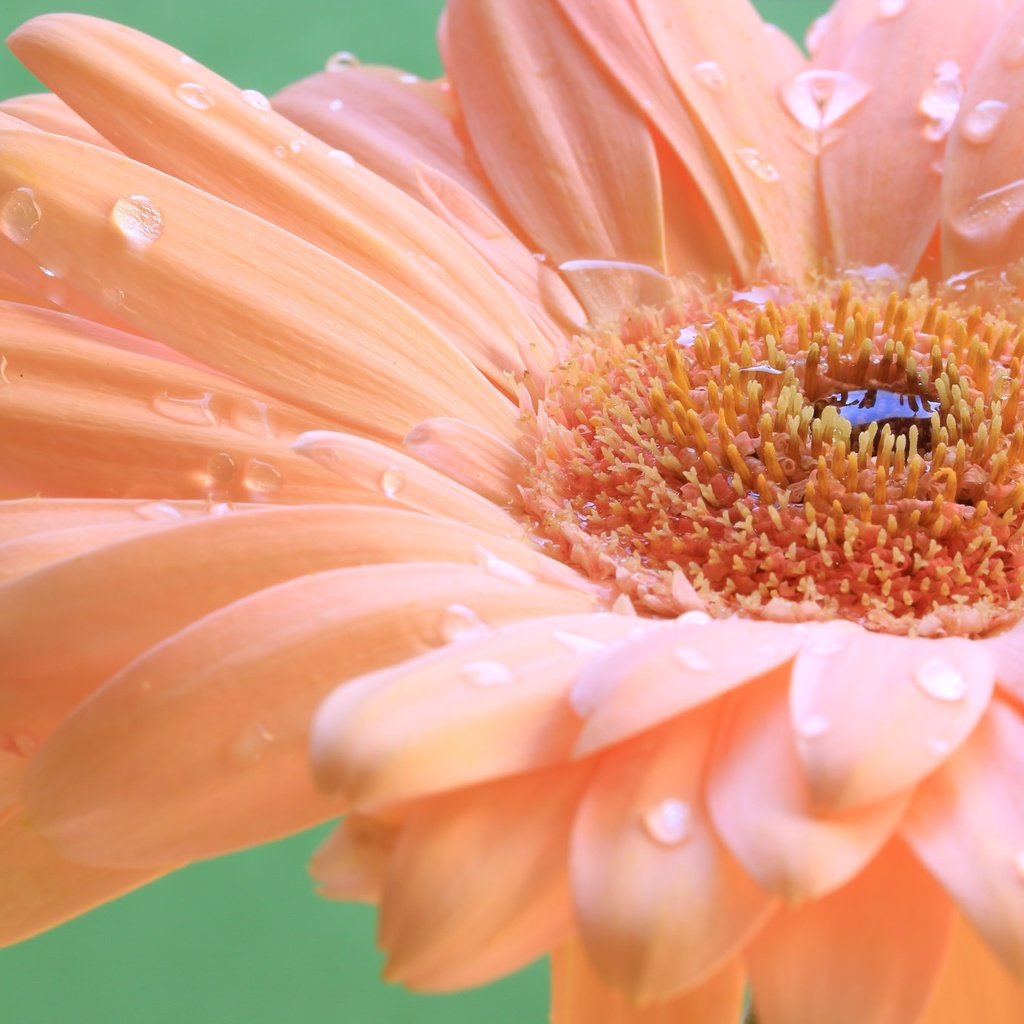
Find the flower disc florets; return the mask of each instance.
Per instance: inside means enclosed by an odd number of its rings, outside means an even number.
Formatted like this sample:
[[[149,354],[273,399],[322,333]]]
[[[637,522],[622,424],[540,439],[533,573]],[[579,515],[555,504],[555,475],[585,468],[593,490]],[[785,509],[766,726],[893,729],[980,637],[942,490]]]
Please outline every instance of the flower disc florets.
[[[1020,578],[1024,551],[1024,423],[1021,414],[1022,307],[1012,286],[988,287],[984,306],[947,287],[937,293],[922,282],[898,293],[858,279],[825,283],[801,296],[777,285],[681,297],[660,309],[640,309],[617,324],[576,337],[572,355],[554,373],[536,419],[536,456],[525,499],[542,535],[593,577],[610,579],[641,608],[666,615],[703,605],[712,611],[786,620],[844,617],[890,633],[982,635],[1018,619],[1024,603]]]

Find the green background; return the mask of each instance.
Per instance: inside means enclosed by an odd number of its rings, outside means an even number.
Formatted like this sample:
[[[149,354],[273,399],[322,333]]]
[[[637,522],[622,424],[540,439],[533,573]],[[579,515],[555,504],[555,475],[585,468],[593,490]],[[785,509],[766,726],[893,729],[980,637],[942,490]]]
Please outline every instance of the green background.
[[[415,996],[378,981],[380,961],[374,947],[374,914],[371,908],[330,903],[314,896],[304,864],[326,830],[318,830],[270,846],[191,867],[24,944],[0,951],[0,1019],[21,1024],[296,1024],[458,1024],[530,1024],[546,1020],[546,976],[540,964],[489,988],[455,996]],[[349,49],[366,62],[393,63],[427,77],[440,71],[432,36],[442,0],[180,0],[176,5],[113,0],[60,3],[55,6],[120,20],[169,41],[238,84],[271,94],[286,83],[319,70],[330,52]],[[807,24],[827,6],[822,0],[765,0],[757,5],[766,17],[800,39]],[[0,60],[0,97],[40,90],[38,85],[6,52]],[[2,0],[0,27],[4,35],[23,21],[54,7],[36,0]]]

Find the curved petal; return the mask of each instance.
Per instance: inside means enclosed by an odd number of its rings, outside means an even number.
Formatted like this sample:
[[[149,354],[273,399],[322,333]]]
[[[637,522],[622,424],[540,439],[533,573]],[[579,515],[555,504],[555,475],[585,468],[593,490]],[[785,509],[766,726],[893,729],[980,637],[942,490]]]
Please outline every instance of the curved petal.
[[[806,43],[813,65],[817,69],[833,69],[840,66],[861,31],[879,16],[879,0],[836,0],[825,13],[810,24],[806,36]]]
[[[593,62],[551,0],[539,0],[527,6],[496,0],[453,0],[448,7],[448,70],[458,94],[473,145],[505,204],[533,242],[558,263],[581,259],[625,260],[661,269],[665,263],[658,167],[653,141],[642,118]]]
[[[982,645],[960,638],[916,639],[872,633],[847,623],[832,623],[818,630],[798,657],[793,669],[790,705],[798,755],[816,805],[840,810],[898,795],[938,767],[969,736],[990,703],[993,689],[993,665]]]
[[[947,275],[1016,263],[1024,249],[1024,186],[1021,176],[1024,145],[1024,63],[1021,57],[1019,41],[1024,30],[1024,6],[1017,2],[1010,7],[975,66],[961,103],[959,117],[949,140],[942,194],[943,273]]]
[[[993,660],[997,688],[1024,703],[1024,623],[1019,623],[1015,627],[994,636],[982,639],[979,644]]]
[[[551,1024],[593,1024],[596,1020],[606,1024],[735,1024],[740,1018],[744,1001],[745,976],[742,967],[737,961],[732,963],[702,985],[668,1002],[645,1007],[636,1006],[606,984],[589,962],[580,942],[575,939],[554,950],[551,957],[552,989]]]
[[[570,753],[579,725],[566,697],[573,679],[589,658],[598,657],[604,642],[621,636],[635,626],[632,617],[592,614],[536,619],[473,637],[436,653],[357,680],[333,693],[318,711],[313,730],[312,753],[317,779],[325,789],[342,793],[358,806],[391,802],[532,769],[564,760]]]
[[[815,813],[809,788],[798,760],[788,714],[786,681],[772,679],[737,692],[720,736],[708,775],[708,805],[719,833],[746,870],[766,890],[779,893],[791,901],[817,898],[844,884],[866,865],[898,827],[909,800],[909,794],[843,813]]]
[[[318,894],[326,898],[346,901],[379,902],[387,867],[398,835],[396,824],[367,814],[353,813],[348,815],[317,849],[311,858],[309,870],[318,887]]]
[[[997,701],[993,703],[974,734],[943,768],[920,786],[902,828],[902,833],[921,860],[953,897],[962,911],[1009,970],[1024,984],[1024,763],[1024,720],[1016,709]]]
[[[204,517],[209,514],[209,505],[204,502],[142,502],[135,500],[95,499],[50,499],[28,498],[0,502],[0,544],[46,532],[109,524],[132,524],[138,520],[149,521],[153,520],[175,522],[182,519]]]
[[[0,113],[15,117],[40,129],[88,143],[102,148],[115,149],[110,143],[57,96],[47,93],[15,97],[0,101]]]
[[[713,622],[701,619],[687,621],[685,617],[679,622],[653,628],[640,626],[637,636],[617,649],[611,656],[594,662],[581,675],[573,690],[573,704],[586,720],[577,745],[577,753],[587,753],[612,744],[717,697],[731,689],[766,676],[788,680],[789,664],[804,639],[789,626],[741,620]]]
[[[443,991],[484,983],[525,965],[564,939],[573,926],[567,865],[570,824],[590,766],[565,766],[446,794],[417,806],[404,823],[390,860],[382,894],[378,940],[388,955],[385,977],[424,991]]]
[[[758,1020],[768,1024],[903,1024],[918,1020],[941,966],[953,917],[951,904],[942,891],[899,841],[889,845],[856,879],[832,895],[776,917],[751,944],[747,956]]]
[[[81,114],[127,154],[284,227],[335,256],[377,282],[418,311],[497,382],[505,370],[520,370],[510,332],[533,336],[532,325],[472,250],[417,202],[400,191],[272,111],[262,96],[243,92],[194,61],[183,70],[180,52],[129,28],[86,16],[62,14],[39,17],[21,27],[8,41],[19,58]],[[347,286],[338,278],[326,292],[347,292]],[[409,335],[395,337],[406,344]]]
[[[145,334],[284,401],[367,436],[398,441],[414,424],[437,414],[452,414],[512,437],[516,436],[515,410],[450,342],[395,296],[325,252],[232,205],[118,155],[43,132],[2,131],[0,137],[6,159],[0,164],[0,190],[31,189],[40,216],[21,244],[41,265],[60,265],[65,278],[96,301],[116,306],[118,314]]]
[[[895,17],[874,17],[857,35],[838,69],[846,78],[835,88],[849,91],[867,89],[862,98],[826,131],[821,159],[822,190],[836,261],[841,268],[892,264],[908,274],[917,266],[938,223],[943,149],[964,82],[999,18],[999,0],[981,0],[968,6],[956,0],[935,0],[929,3],[907,3]]]
[[[582,939],[591,960],[606,983],[642,1004],[661,1002],[698,986],[732,959],[780,901],[762,890],[745,874],[715,834],[703,802],[703,777],[720,707],[713,705],[698,709],[669,725],[607,754],[584,798],[573,829],[572,866],[574,901]]]
[[[84,862],[129,868],[204,858],[283,836],[340,813],[343,801],[316,792],[309,769],[309,729],[316,707],[339,683],[434,650],[449,639],[450,608],[471,608],[480,621],[497,626],[539,614],[584,610],[585,598],[542,583],[528,589],[491,576],[482,568],[438,561],[362,566],[304,576],[260,591],[212,613],[147,652],[114,677],[63,722],[35,758],[21,795],[37,826],[66,853]]]

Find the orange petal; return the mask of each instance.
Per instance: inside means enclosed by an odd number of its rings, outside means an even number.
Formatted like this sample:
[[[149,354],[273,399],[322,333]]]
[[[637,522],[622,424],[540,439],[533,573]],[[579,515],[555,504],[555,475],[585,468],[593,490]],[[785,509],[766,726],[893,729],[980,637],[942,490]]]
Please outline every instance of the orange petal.
[[[498,202],[489,186],[471,166],[455,123],[456,109],[450,93],[438,82],[423,80],[394,68],[356,65],[310,76],[284,89],[273,97],[273,109],[322,140],[351,154],[358,162],[418,199],[419,193],[415,165],[421,162],[448,176],[489,207]]]
[[[485,983],[522,966],[563,940],[573,925],[567,863],[572,816],[588,774],[587,767],[567,766],[453,792],[421,804],[404,823],[389,863],[381,900],[379,941],[388,954],[386,977],[422,991],[442,991]]]
[[[909,794],[844,813],[814,813],[810,790],[799,764],[789,720],[786,681],[772,679],[764,683],[748,686],[735,695],[708,774],[708,804],[718,831],[748,873],[766,890],[779,893],[790,900],[815,898],[833,890],[857,874],[896,830],[907,806]]]
[[[766,254],[784,277],[797,282],[816,264],[820,253],[816,161],[800,143],[796,125],[789,121],[775,97],[775,88],[783,69],[774,58],[774,48],[766,43],[764,25],[753,6],[743,0],[719,3],[713,17],[709,17],[703,0],[637,0],[637,10],[662,60],[663,67],[729,173],[731,181],[751,212],[759,237],[747,239],[752,243],[763,242]],[[706,68],[711,57],[717,68]]]
[[[964,83],[999,17],[999,0],[984,0],[967,6],[957,0],[936,0],[930,3],[903,4],[895,17],[875,17],[857,35],[839,67],[843,77],[835,91],[868,90],[864,98],[824,132],[821,160],[822,193],[837,262],[840,268],[892,264],[907,274],[913,272],[928,244],[939,218],[943,149]]]
[[[643,119],[593,62],[553,3],[538,0],[527,7],[498,0],[455,0],[448,5],[449,72],[458,95],[474,147],[506,206],[538,248],[560,263],[580,259],[626,260],[661,269],[664,258],[658,167],[653,142]]]
[[[348,815],[318,848],[310,860],[309,872],[318,885],[318,894],[326,898],[346,901],[375,902],[379,900],[388,864],[395,845],[398,829],[393,823],[366,814],[354,813]]]
[[[179,51],[123,26],[85,16],[61,14],[39,17],[18,29],[8,42],[21,60],[125,153],[286,228],[372,278],[422,314],[497,382],[505,370],[520,370],[510,332],[531,336],[533,326],[469,247],[413,199],[296,126],[268,108],[264,97],[240,90],[194,61],[183,67]],[[359,276],[323,281],[323,296],[347,293]],[[411,335],[394,333],[394,342],[406,345]]]
[[[758,1021],[769,1024],[903,1024],[918,1020],[942,963],[953,915],[951,904],[942,891],[899,841],[889,845],[856,879],[832,895],[776,917],[752,943],[747,955]]]
[[[997,701],[990,708],[973,735],[941,770],[920,786],[901,830],[916,853],[957,902],[962,911],[1009,970],[1024,983],[1024,741],[1024,720],[1015,708]]]
[[[318,704],[343,681],[419,656],[447,642],[451,619],[470,607],[479,619],[497,626],[531,616],[586,609],[586,599],[542,583],[529,588],[493,577],[480,567],[426,561],[406,564],[362,566],[304,576],[258,592],[207,616],[138,658],[66,719],[36,756],[22,794],[36,825],[65,852],[84,862],[129,868],[209,857],[298,831],[339,813],[343,802],[315,791],[309,769],[309,727]],[[360,557],[373,558],[376,545],[370,537]],[[388,532],[404,532],[396,520]]]
[[[128,500],[124,501],[101,499],[44,499],[30,498],[0,502],[0,542],[4,543],[44,532],[116,523],[131,524],[139,520],[161,519],[174,522],[181,519],[203,517],[209,514],[209,504],[202,502],[152,503]]]
[[[963,919],[957,916],[954,920],[950,945],[945,964],[940,972],[926,1012],[917,1020],[917,1024],[962,1024],[966,1021],[977,1021],[986,1024],[1017,1024],[1024,1019],[1024,987],[1011,978]]]
[[[588,753],[622,740],[750,681],[767,675],[788,679],[788,665],[803,640],[796,631],[785,625],[738,620],[712,622],[697,612],[692,619],[652,628],[650,623],[637,627],[637,636],[609,657],[595,662],[583,672],[573,688],[573,704],[586,720],[577,745],[577,753]]]
[[[1024,6],[1013,4],[999,24],[975,66],[960,106],[960,113],[949,141],[942,195],[943,274],[949,275],[1018,262],[1024,243],[1024,185],[1021,180],[1021,164],[1024,157],[1024,62],[1021,56],[1019,41],[1024,30]]]
[[[590,658],[598,657],[602,647],[635,627],[633,617],[592,614],[538,619],[479,635],[431,655],[358,680],[337,690],[322,706],[314,723],[312,751],[317,780],[327,789],[345,793],[352,802],[364,806],[403,799],[552,764],[567,757],[580,725],[566,698],[573,679]]]
[[[930,640],[882,635],[847,623],[831,623],[816,631],[797,659],[793,671],[790,705],[798,754],[815,803],[838,810],[874,802],[900,793],[934,770],[966,739],[988,707],[993,692],[993,665],[982,646],[961,638]]]
[[[674,723],[611,752],[602,763],[582,803],[573,832],[572,863],[574,902],[584,945],[605,982],[643,1005],[663,1001],[697,986],[734,957],[779,902],[762,890],[743,872],[713,830],[703,803],[703,777],[720,707],[711,704],[689,714]]]
[[[168,868],[142,871],[124,871],[93,868],[71,862],[58,855],[27,823],[21,811],[15,810],[0,818],[0,906],[4,907],[0,920],[0,947],[19,942],[128,892],[161,876]]]
[[[278,398],[370,437],[397,440],[418,422],[446,412],[515,437],[515,410],[451,344],[398,298],[323,251],[242,210],[116,154],[42,132],[3,131],[5,159],[0,168],[0,190],[31,189],[39,216],[34,228],[25,220],[23,248],[45,266],[60,266],[64,277],[90,298],[116,308],[119,315],[147,335]]]
[[[735,1024],[740,1018],[744,1001],[744,971],[738,962],[732,963],[704,984],[669,1002],[643,1007],[630,1003],[618,992],[607,985],[590,963],[579,940],[566,943],[554,951],[551,958],[552,988],[551,1024],[593,1024],[599,1020],[603,1024]]]
[[[115,149],[110,143],[58,97],[52,94],[25,95],[0,101],[0,113],[15,117],[40,129],[82,141],[102,148]]]

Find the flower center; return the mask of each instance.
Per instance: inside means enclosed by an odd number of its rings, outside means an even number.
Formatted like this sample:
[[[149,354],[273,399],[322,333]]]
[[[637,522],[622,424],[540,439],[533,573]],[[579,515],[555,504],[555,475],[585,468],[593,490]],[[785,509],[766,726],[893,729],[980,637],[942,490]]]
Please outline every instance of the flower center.
[[[713,612],[785,620],[845,617],[891,633],[979,635],[1006,626],[1024,611],[1020,574],[1024,553],[1024,424],[1019,423],[1024,308],[1009,285],[986,293],[984,308],[950,289],[931,293],[923,283],[887,295],[875,282],[849,279],[798,297],[776,286],[682,295],[661,309],[640,309],[612,328],[596,329],[575,339],[573,355],[554,371],[533,425],[537,444],[525,501],[538,532],[563,557],[596,578],[610,580],[641,609],[661,615],[704,606]]]

